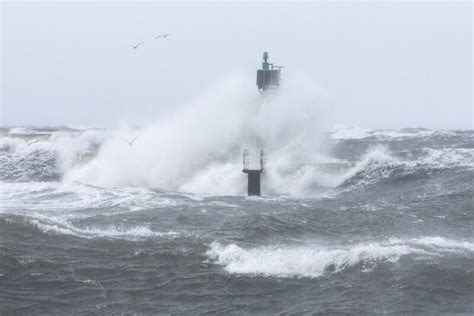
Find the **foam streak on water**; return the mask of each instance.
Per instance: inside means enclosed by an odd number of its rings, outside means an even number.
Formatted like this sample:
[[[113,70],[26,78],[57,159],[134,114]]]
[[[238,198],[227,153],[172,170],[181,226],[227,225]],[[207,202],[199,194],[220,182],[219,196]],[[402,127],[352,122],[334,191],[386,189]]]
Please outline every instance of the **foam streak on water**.
[[[410,256],[414,259],[427,260],[435,256],[441,256],[447,252],[453,252],[452,256],[474,252],[474,243],[453,241],[440,237],[424,237],[407,240],[392,240],[385,242],[359,244],[351,246],[330,248],[312,245],[293,247],[265,247],[249,249],[243,249],[234,244],[223,246],[218,243],[213,243],[207,253],[209,257],[225,267],[225,271],[232,273],[283,277],[319,277],[329,270],[333,273],[339,273],[345,269],[360,265],[366,271],[388,262],[396,262],[403,256]]]
[[[343,126],[325,127],[326,113],[309,80],[285,81],[288,86],[279,95],[264,102],[235,78],[215,86],[209,93],[178,112],[151,125],[138,128],[94,129],[19,127],[0,129],[0,314],[279,314],[422,314],[431,315],[474,314],[473,294],[474,290],[474,132],[424,129],[374,130]],[[258,153],[263,146],[267,155],[267,167],[262,178],[263,198],[246,197],[246,179],[241,170],[242,149],[248,148]],[[123,139],[136,139],[131,147]]]

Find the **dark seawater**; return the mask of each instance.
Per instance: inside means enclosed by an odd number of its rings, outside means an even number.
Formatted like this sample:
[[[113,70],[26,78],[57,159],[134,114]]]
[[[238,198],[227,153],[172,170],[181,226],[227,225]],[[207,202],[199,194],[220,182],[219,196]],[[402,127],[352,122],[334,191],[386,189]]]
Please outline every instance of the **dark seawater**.
[[[240,194],[210,194],[182,193],[187,190],[166,189],[136,182],[133,177],[116,180],[117,185],[101,185],[96,182],[69,180],[70,170],[93,163],[112,131],[39,128],[2,128],[0,132],[0,315],[21,314],[189,314],[383,314],[474,315],[474,131],[444,131],[420,129],[384,130],[337,129],[327,135],[332,160],[312,165],[312,180],[302,179],[303,189],[285,194],[265,189],[288,184],[301,175],[301,170],[286,170],[280,183],[271,173],[272,154],[267,155],[269,172],[262,179],[264,194],[263,198],[249,198],[244,195],[245,176],[236,170]],[[197,191],[206,192],[206,183]],[[213,184],[225,188],[225,182]]]

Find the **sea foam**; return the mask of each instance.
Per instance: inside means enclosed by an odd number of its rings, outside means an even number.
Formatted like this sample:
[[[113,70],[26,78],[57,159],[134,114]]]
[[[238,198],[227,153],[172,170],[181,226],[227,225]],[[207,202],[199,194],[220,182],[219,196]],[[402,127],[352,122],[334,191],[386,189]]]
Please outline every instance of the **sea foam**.
[[[267,276],[286,277],[318,277],[326,273],[337,273],[360,264],[363,271],[369,271],[380,264],[397,261],[403,256],[411,256],[416,259],[438,256],[448,253],[470,251],[474,251],[474,243],[463,241],[450,240],[440,237],[423,237],[411,239],[392,239],[387,241],[364,243],[349,246],[331,247],[326,247],[319,245],[289,246],[274,246],[245,249],[235,244],[223,245],[217,242],[212,243],[207,253],[208,257],[217,264],[222,265],[226,271],[230,273]]]

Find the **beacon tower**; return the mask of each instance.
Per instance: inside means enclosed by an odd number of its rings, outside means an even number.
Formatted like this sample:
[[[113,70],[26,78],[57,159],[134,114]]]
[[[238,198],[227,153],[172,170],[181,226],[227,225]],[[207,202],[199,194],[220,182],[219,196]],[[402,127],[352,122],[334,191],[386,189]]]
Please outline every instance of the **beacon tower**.
[[[274,90],[279,88],[281,77],[281,70],[282,66],[276,66],[268,61],[269,54],[264,51],[263,56],[262,68],[257,70],[257,74],[256,83],[259,91],[264,99],[269,90]],[[248,178],[248,196],[261,196],[261,175],[264,171],[265,167],[265,158],[263,148],[260,152],[260,169],[250,169],[250,160],[249,152],[246,148],[243,154],[243,173],[247,174]]]

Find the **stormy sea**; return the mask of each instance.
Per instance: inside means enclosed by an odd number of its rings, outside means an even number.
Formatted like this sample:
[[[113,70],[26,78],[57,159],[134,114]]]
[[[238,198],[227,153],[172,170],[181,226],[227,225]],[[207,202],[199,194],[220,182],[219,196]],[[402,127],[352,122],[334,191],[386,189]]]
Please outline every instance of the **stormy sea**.
[[[0,314],[66,315],[71,314],[221,314],[427,314],[474,314],[474,131],[409,128],[393,130],[334,126],[325,130],[315,123],[321,112],[301,100],[298,110],[285,110],[286,100],[262,105],[258,116],[247,118],[253,102],[224,103],[219,98],[205,97],[186,109],[148,126],[107,129],[78,127],[5,127],[0,130]],[[254,158],[263,147],[267,156],[260,197],[246,197],[246,175],[242,173],[242,151],[248,148]]]

